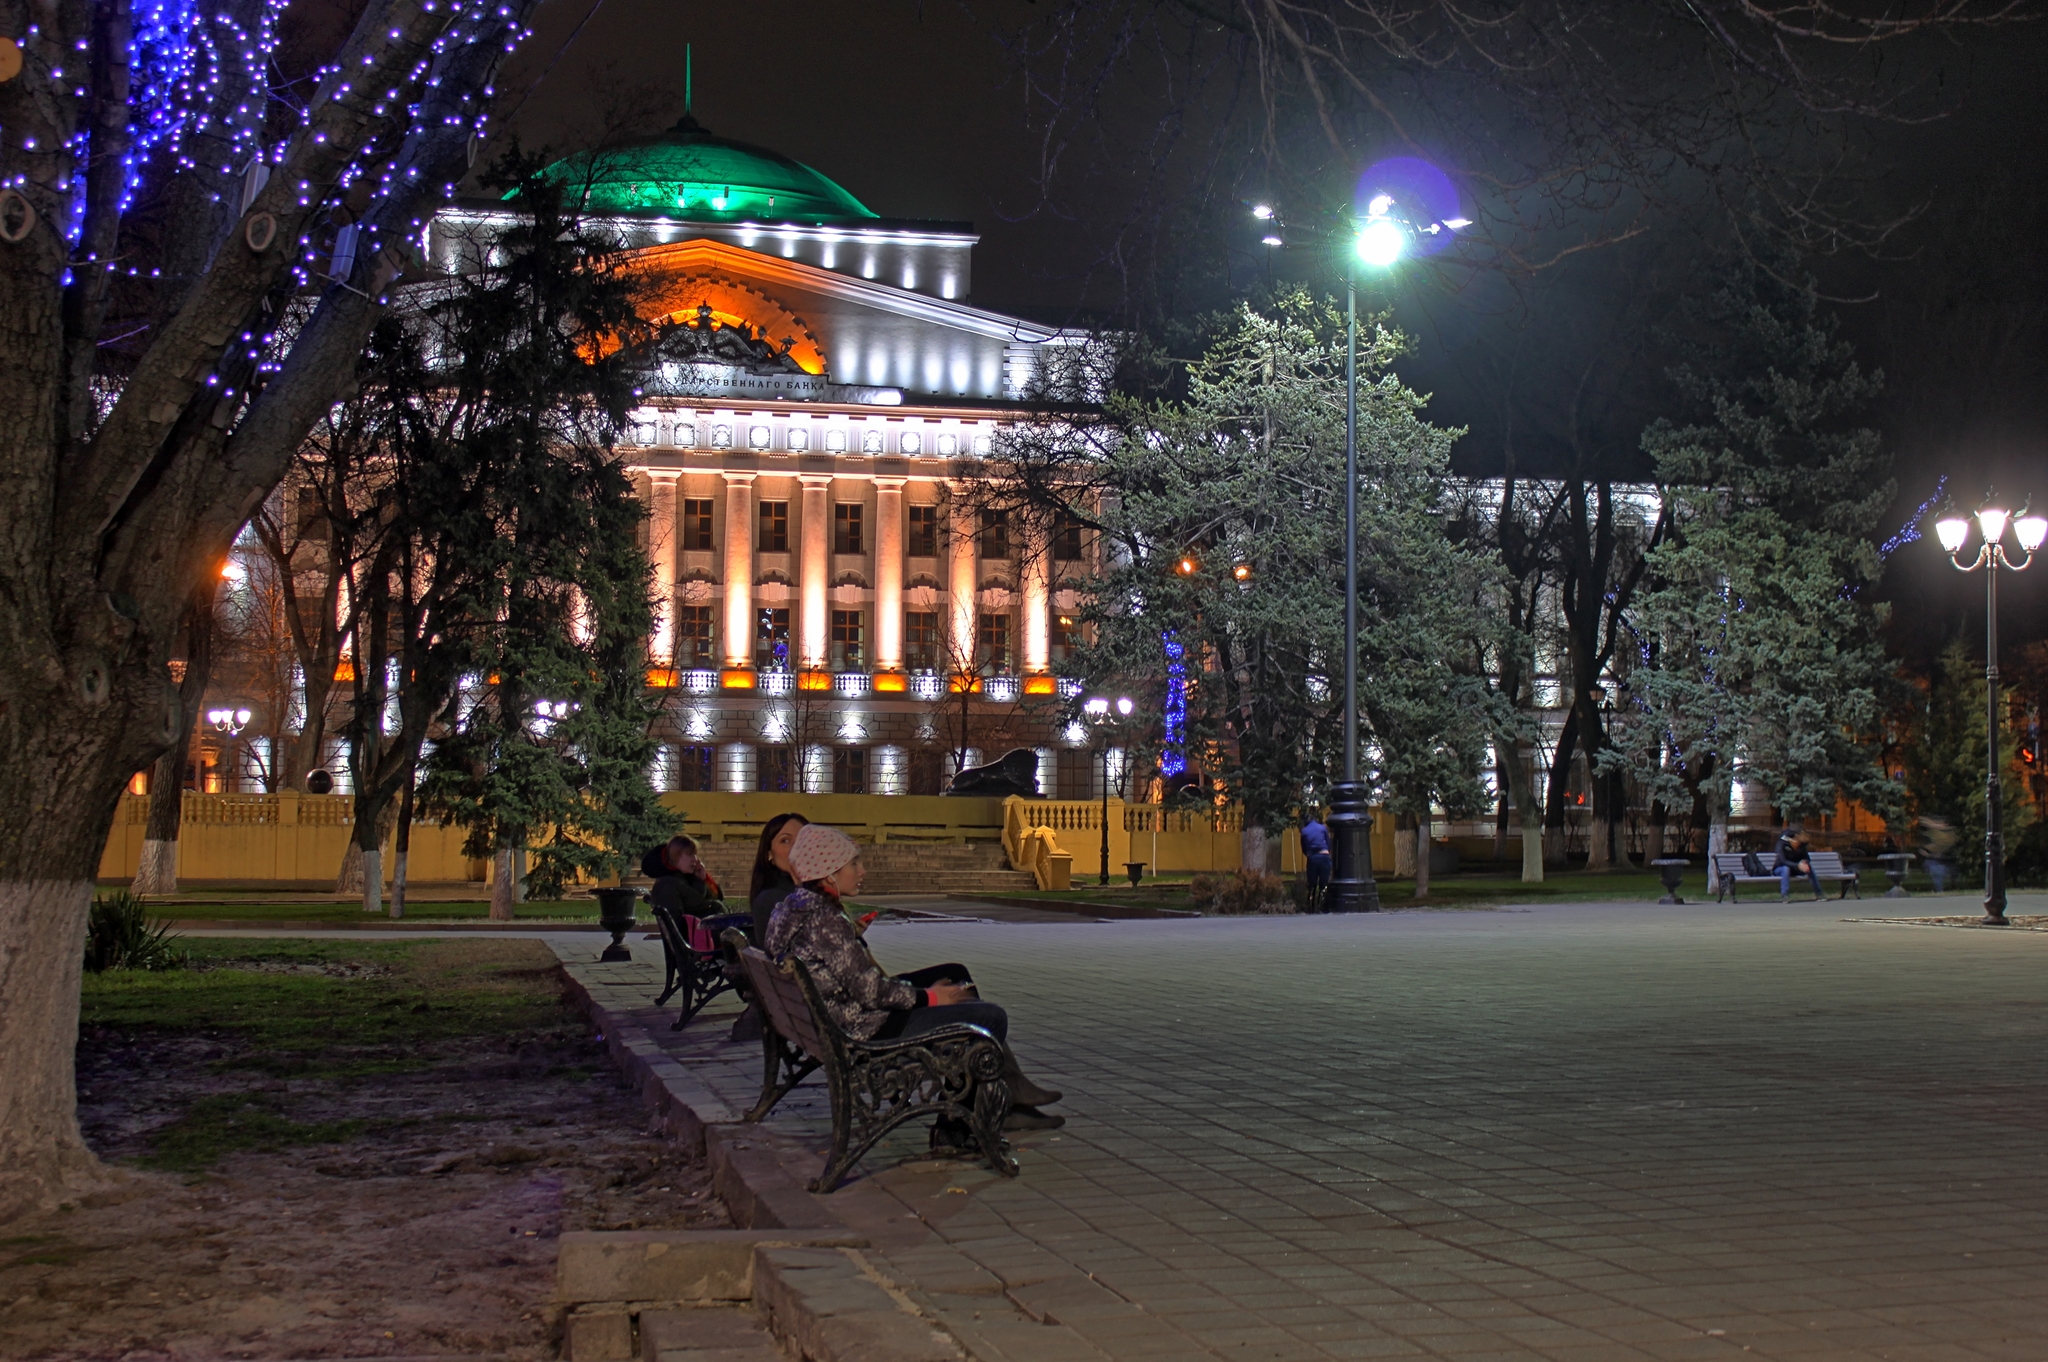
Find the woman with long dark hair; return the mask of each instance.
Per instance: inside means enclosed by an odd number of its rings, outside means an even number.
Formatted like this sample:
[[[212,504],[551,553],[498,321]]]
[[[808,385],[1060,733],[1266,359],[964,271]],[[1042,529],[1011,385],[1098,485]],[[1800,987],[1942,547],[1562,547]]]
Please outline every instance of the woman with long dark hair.
[[[788,812],[776,815],[766,822],[761,833],[749,889],[749,902],[753,919],[752,937],[756,945],[765,948],[767,924],[774,907],[797,886],[790,869],[789,852],[798,834],[809,820],[799,813]]]

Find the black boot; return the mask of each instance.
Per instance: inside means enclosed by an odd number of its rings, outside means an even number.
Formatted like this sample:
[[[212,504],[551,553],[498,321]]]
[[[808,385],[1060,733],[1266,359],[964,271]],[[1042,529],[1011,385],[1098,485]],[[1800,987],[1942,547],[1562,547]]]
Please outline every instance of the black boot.
[[[1013,1106],[1029,1106],[1033,1107],[1058,1103],[1062,1097],[1061,1092],[1038,1085],[1023,1075],[1014,1054],[1005,1047],[1005,1057],[1004,1078],[1009,1088],[1010,1098]]]
[[[1038,1131],[1058,1129],[1064,1125],[1064,1116],[1040,1112],[1034,1106],[1017,1104],[1007,1113],[1002,1124],[1004,1131]]]

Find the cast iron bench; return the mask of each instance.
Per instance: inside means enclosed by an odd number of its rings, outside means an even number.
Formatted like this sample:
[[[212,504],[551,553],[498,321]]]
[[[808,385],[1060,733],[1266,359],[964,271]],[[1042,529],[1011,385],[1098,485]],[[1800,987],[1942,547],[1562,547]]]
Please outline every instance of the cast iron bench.
[[[671,1029],[680,1031],[712,998],[739,988],[740,977],[736,962],[720,945],[714,933],[722,923],[721,917],[699,919],[650,900],[650,907],[658,924],[664,949],[665,984],[654,1005],[662,1006],[680,990],[679,1014]],[[741,915],[725,915],[737,920]]]
[[[1742,853],[1718,853],[1713,857],[1716,880],[1716,902],[1722,901],[1724,892],[1731,901],[1739,901],[1738,888],[1745,884],[1767,884],[1779,888],[1779,878],[1773,870],[1761,876],[1747,874]],[[1816,878],[1823,883],[1838,882],[1842,885],[1838,898],[1846,898],[1853,887],[1860,900],[1860,872],[1845,868],[1840,853],[1808,850],[1806,855]],[[1801,882],[1806,878],[1795,871],[1792,878]]]
[[[734,928],[721,937],[738,955],[743,972],[764,1011],[764,1079],[761,1097],[743,1119],[757,1123],[811,1071],[825,1069],[832,1110],[832,1141],[821,1175],[808,1186],[813,1193],[834,1191],[851,1167],[894,1127],[921,1116],[948,1117],[969,1125],[990,1167],[1009,1177],[1019,1173],[1000,1128],[1010,1106],[1002,1043],[982,1027],[964,1024],[948,1026],[907,1039],[862,1042],[845,1034],[831,1019],[805,966],[795,957],[776,965]]]

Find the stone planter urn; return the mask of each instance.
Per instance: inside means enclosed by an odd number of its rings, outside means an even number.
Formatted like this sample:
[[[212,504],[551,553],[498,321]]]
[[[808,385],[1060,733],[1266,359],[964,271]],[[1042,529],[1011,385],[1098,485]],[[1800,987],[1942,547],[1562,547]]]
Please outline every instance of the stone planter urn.
[[[1685,903],[1678,893],[1683,876],[1691,864],[1686,858],[1662,858],[1650,862],[1658,871],[1662,883],[1666,890],[1666,896],[1659,900],[1660,905],[1672,905]]]
[[[618,887],[596,889],[594,893],[600,904],[600,926],[611,933],[612,941],[600,955],[600,960],[606,962],[631,961],[631,950],[623,944],[623,936],[636,925],[636,904],[640,895],[637,889]]]

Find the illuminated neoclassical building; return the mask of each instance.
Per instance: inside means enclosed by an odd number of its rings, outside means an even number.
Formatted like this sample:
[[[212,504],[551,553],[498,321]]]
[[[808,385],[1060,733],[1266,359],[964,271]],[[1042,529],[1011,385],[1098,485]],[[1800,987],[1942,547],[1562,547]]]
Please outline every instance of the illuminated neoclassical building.
[[[980,674],[969,731],[1039,748],[1044,793],[1086,794],[1090,762],[1014,707],[1057,690],[1050,670],[1069,640],[1065,620],[1075,603],[1054,585],[1086,571],[1091,546],[1077,528],[1028,544],[1001,522],[949,514],[950,488],[1046,368],[1052,350],[1088,344],[1088,337],[971,306],[972,225],[880,218],[827,177],[784,156],[713,135],[688,116],[668,133],[635,146],[561,161],[549,171],[585,194],[586,213],[621,231],[656,290],[656,315],[676,321],[622,452],[649,506],[649,545],[662,604],[650,676],[676,694],[662,778],[674,789],[938,793],[962,708],[946,678],[970,658]],[[447,270],[508,215],[494,204],[444,210],[429,233],[434,264]]]

